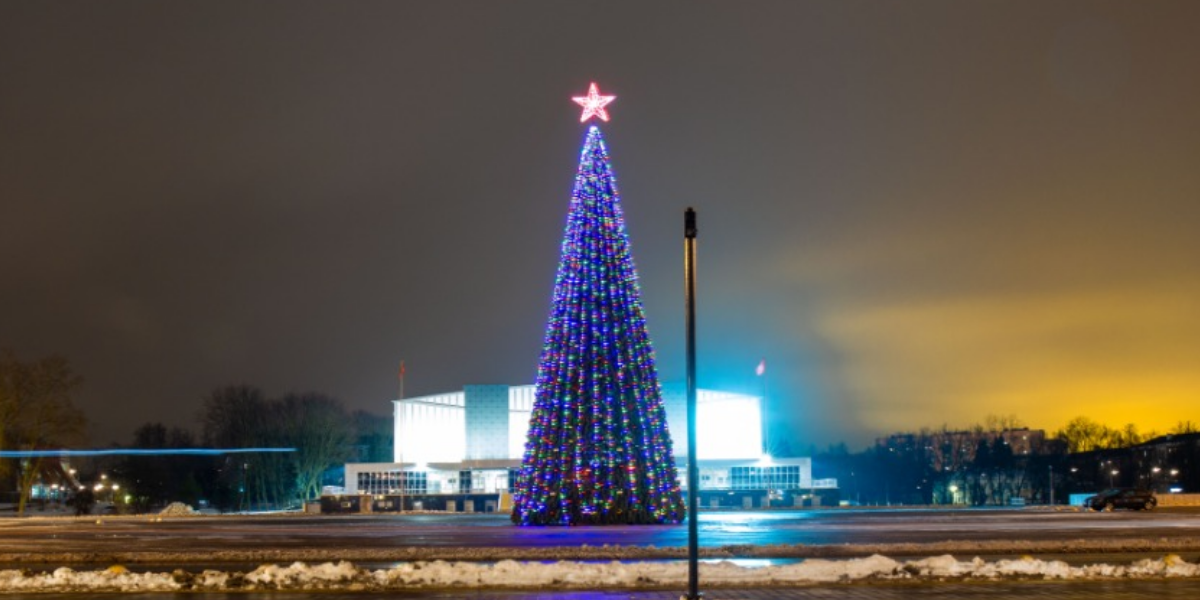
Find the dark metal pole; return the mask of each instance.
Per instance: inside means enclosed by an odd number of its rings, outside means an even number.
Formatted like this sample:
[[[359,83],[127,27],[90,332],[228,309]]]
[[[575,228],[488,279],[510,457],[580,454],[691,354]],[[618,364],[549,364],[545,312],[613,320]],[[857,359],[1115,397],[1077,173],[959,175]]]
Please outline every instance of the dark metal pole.
[[[687,437],[688,457],[687,475],[688,495],[688,585],[687,600],[700,600],[698,588],[699,577],[698,570],[698,473],[696,439],[697,409],[697,394],[695,358],[695,246],[697,234],[695,211],[689,207],[685,213],[685,290],[686,312],[686,381],[688,433]]]

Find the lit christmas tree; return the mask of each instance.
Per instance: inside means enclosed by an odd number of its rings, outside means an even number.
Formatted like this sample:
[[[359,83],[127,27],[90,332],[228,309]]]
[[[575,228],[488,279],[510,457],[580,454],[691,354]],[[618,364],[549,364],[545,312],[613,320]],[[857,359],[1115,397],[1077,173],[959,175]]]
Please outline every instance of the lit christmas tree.
[[[523,463],[514,492],[513,522],[522,525],[678,524],[685,514],[651,345],[616,184],[600,129],[591,125],[584,142],[571,202],[537,381],[537,388]],[[613,96],[600,96],[593,83],[588,96],[574,99],[584,107],[583,123],[593,116],[609,120],[604,106],[613,100]]]

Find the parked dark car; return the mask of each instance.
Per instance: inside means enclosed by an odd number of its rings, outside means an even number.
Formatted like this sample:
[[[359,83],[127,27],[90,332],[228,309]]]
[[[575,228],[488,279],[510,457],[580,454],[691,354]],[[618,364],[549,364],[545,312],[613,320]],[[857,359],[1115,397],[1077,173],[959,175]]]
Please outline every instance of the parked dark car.
[[[1110,511],[1114,509],[1151,510],[1156,507],[1157,501],[1152,491],[1124,488],[1116,488],[1103,491],[1086,499],[1084,504],[1087,508],[1098,511]]]

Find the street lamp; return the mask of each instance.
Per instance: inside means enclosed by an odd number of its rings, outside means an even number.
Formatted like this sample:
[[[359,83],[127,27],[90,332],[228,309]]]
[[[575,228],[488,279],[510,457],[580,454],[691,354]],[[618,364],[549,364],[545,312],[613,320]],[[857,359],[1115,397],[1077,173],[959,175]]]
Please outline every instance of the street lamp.
[[[246,482],[247,476],[246,472],[250,464],[244,462],[242,465],[242,480],[239,489],[240,494],[239,501],[239,510],[246,510],[245,506],[246,500]]]
[[[1119,474],[1119,470],[1113,469],[1115,470],[1110,471],[1110,488],[1115,486],[1114,481],[1115,476]]]
[[[1053,465],[1048,465],[1049,473],[1049,503],[1052,507],[1055,503],[1054,498],[1054,482]]]

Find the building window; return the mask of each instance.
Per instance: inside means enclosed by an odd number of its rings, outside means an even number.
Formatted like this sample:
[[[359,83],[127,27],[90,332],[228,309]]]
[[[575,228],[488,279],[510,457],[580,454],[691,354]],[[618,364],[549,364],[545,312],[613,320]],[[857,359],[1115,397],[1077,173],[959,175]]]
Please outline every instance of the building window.
[[[358,487],[359,493],[375,495],[417,494],[427,493],[427,474],[423,472],[408,472],[393,471],[389,472],[360,472],[357,476]]]
[[[735,490],[795,489],[800,489],[800,468],[796,465],[781,465],[761,467],[756,466],[744,467],[732,467],[730,471],[731,488]]]

